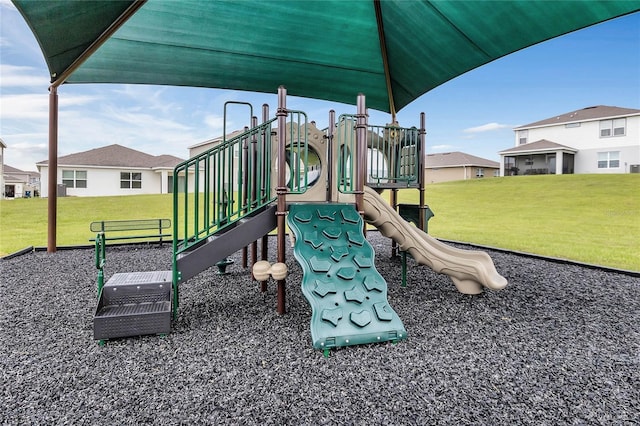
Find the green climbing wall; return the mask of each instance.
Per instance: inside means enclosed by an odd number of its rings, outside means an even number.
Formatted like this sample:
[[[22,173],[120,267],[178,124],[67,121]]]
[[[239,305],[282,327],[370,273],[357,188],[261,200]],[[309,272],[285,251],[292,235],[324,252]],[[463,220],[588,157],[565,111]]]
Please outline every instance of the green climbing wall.
[[[388,303],[386,282],[376,269],[374,263],[374,250],[364,236],[362,219],[352,204],[293,204],[289,208],[288,223],[296,238],[294,253],[303,270],[302,291],[312,308],[311,335],[314,348],[319,349],[370,343],[401,340],[406,338],[406,332],[400,319]]]

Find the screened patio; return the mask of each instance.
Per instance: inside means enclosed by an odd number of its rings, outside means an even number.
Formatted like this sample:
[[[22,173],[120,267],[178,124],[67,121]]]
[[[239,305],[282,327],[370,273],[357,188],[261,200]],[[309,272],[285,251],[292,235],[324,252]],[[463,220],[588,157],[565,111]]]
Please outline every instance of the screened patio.
[[[501,176],[530,175],[557,174],[574,174],[574,162],[577,150],[570,147],[545,140],[541,140],[534,142],[525,144],[509,149],[500,152],[501,160]]]

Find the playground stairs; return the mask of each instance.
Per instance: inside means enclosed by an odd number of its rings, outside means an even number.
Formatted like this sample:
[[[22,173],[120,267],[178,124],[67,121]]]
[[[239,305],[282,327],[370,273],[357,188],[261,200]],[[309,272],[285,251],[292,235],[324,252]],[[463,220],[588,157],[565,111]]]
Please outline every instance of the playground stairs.
[[[226,226],[177,255],[177,268],[180,273],[180,281],[185,281],[208,268],[268,233],[277,226],[275,205],[269,205],[257,210]]]
[[[302,292],[312,308],[311,333],[313,347],[327,351],[331,348],[361,344],[389,341],[395,342],[406,338],[406,331],[400,319],[387,301],[387,284],[374,266],[374,250],[363,234],[363,220],[352,204],[291,204],[289,210],[288,223],[295,236],[294,254],[303,269]]]
[[[108,281],[102,289],[94,318],[94,339],[101,340],[150,334],[166,334],[170,332],[171,316],[171,305],[172,271],[151,271],[147,272],[115,273]]]

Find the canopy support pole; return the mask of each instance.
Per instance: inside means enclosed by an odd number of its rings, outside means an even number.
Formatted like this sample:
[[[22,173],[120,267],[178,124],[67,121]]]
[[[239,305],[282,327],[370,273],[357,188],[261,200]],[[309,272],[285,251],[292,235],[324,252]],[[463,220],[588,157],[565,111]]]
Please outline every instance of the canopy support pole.
[[[421,112],[420,117],[419,143],[418,150],[418,173],[419,195],[419,204],[421,209],[425,207],[425,185],[424,164],[425,158],[424,151],[426,151],[426,117],[424,112]],[[419,220],[419,229],[424,230],[426,225],[424,215],[420,213]]]
[[[385,77],[388,95],[390,111],[392,118],[391,122],[396,123],[396,113],[390,73],[387,49],[381,9],[380,0],[374,0],[374,6],[376,17],[379,39]]]
[[[49,141],[48,164],[48,196],[47,200],[48,210],[48,233],[47,252],[52,253],[56,251],[57,210],[57,173],[58,123],[58,102],[57,87],[52,85],[50,88],[49,99]]]
[[[49,98],[49,145],[48,149],[49,153],[48,158],[48,226],[47,253],[53,253],[57,251],[57,175],[58,163],[57,159],[58,143],[58,101],[57,88],[66,81],[73,72],[85,61],[105,42],[132,16],[145,4],[147,0],[136,0],[98,37],[91,44],[83,53],[76,58],[72,64],[59,74],[54,72],[51,76],[51,82]]]

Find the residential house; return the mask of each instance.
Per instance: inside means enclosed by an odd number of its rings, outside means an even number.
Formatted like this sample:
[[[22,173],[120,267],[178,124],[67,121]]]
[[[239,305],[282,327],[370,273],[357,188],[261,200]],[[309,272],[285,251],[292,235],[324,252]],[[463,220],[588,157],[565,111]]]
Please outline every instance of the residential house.
[[[226,140],[229,140],[244,132],[244,130],[236,130],[228,134],[227,134],[225,139],[221,136],[203,141],[188,147],[189,158],[193,158],[206,151],[213,148]],[[239,175],[238,174],[238,169],[240,161],[240,145],[235,145],[233,149],[233,158],[229,158],[232,164],[231,168],[224,168],[220,171],[223,176],[231,176],[231,184],[233,188],[237,188]],[[200,173],[201,179],[200,185],[204,185],[203,179],[204,177],[204,173]],[[228,179],[223,177],[225,185],[224,188],[229,183]],[[205,166],[202,165],[200,167],[202,171]]]
[[[58,195],[79,196],[137,195],[142,194],[160,194],[173,192],[173,173],[174,167],[184,160],[170,155],[162,155],[156,156],[115,144],[65,156],[59,157],[58,162],[57,181]],[[42,197],[48,197],[48,161],[43,161],[36,164],[42,176]]]
[[[499,176],[500,164],[497,162],[457,151],[451,152],[428,154],[425,160],[425,183],[435,183],[448,181],[463,180]]]
[[[207,140],[188,147],[189,153],[189,158],[192,158],[203,152],[214,147],[223,142],[223,137],[219,135],[219,137],[212,139]],[[245,131],[243,130],[236,130],[231,133],[226,135],[226,140],[229,140]],[[238,149],[233,153],[236,158],[239,154]]]
[[[500,175],[596,173],[617,173],[640,172],[640,110],[635,109],[598,105],[570,112],[515,128],[515,147],[498,152],[501,156],[500,167]]]
[[[28,198],[40,195],[39,194],[40,188],[40,174],[33,171],[24,171],[5,164],[3,167],[3,194],[4,198]]]

